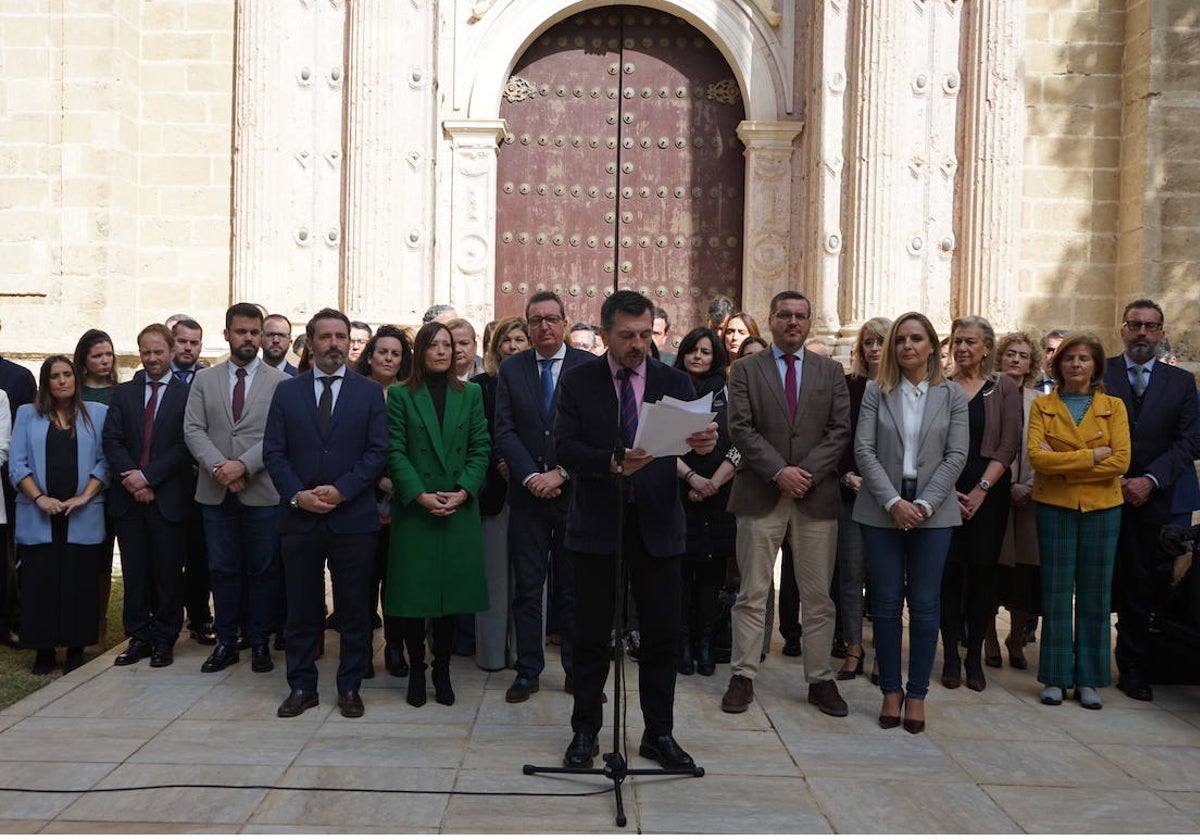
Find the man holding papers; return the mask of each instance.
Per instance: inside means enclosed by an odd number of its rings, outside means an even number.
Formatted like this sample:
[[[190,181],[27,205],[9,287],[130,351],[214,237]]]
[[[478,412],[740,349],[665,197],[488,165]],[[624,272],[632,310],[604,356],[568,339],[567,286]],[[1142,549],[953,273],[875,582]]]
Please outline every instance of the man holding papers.
[[[614,606],[620,594],[614,591],[618,502],[616,482],[618,448],[632,447],[644,407],[668,396],[687,401],[695,396],[689,376],[650,358],[654,311],[650,300],[633,291],[619,290],[605,301],[601,310],[602,332],[608,347],[607,354],[564,371],[559,382],[555,436],[558,462],[572,475],[575,487],[567,518],[566,544],[576,557],[576,592],[575,689],[572,719],[573,738],[564,757],[565,767],[590,767],[598,750],[597,736],[602,726],[602,694],[609,667],[609,642]],[[689,769],[695,762],[673,739],[673,705],[680,626],[680,557],[685,547],[685,524],[673,457],[656,458],[637,448],[624,449],[626,484],[623,554],[641,625],[639,688],[645,728],[639,753],[669,769]],[[705,454],[716,444],[716,424],[693,421],[704,430],[686,437],[687,446]]]

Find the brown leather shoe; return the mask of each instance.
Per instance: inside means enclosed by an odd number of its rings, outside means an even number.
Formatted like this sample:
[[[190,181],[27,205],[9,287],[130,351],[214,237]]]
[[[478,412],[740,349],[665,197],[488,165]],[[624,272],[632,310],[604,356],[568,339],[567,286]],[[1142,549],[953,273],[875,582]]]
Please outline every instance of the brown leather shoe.
[[[338,706],[343,717],[350,718],[358,718],[363,716],[365,709],[361,697],[357,691],[347,691],[349,692],[339,693],[338,700]]]
[[[746,712],[754,697],[753,680],[743,676],[735,675],[731,677],[729,685],[722,699],[721,707],[724,712],[734,714]]]
[[[832,679],[809,684],[808,693],[808,702],[816,706],[825,714],[837,717],[845,717],[848,713],[848,707],[838,691],[836,684]]]
[[[278,708],[277,713],[279,717],[288,718],[295,717],[301,714],[307,709],[316,707],[319,702],[319,696],[316,691],[310,692],[294,689]]]
[[[509,703],[519,703],[527,701],[533,693],[539,692],[540,682],[538,677],[531,677],[517,676],[514,681],[506,691],[505,696],[505,701]]]

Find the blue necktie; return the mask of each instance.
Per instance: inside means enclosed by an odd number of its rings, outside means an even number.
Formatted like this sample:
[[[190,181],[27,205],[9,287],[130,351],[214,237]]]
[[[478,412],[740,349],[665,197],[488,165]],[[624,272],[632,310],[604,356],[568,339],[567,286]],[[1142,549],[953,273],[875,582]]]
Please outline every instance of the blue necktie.
[[[1132,387],[1137,397],[1141,398],[1144,394],[1148,384],[1146,376],[1147,371],[1145,365],[1134,365],[1131,369],[1133,373]]]
[[[638,424],[638,417],[636,400],[631,378],[636,372],[629,368],[623,367],[616,373],[621,382],[619,411],[624,443],[627,448],[633,447]]]
[[[543,403],[546,415],[549,416],[552,409],[554,397],[554,384],[552,370],[554,359],[540,359],[539,363],[541,367],[540,376]]]
[[[175,378],[185,384],[190,384],[191,381],[194,374],[194,370],[176,370],[174,373]]]

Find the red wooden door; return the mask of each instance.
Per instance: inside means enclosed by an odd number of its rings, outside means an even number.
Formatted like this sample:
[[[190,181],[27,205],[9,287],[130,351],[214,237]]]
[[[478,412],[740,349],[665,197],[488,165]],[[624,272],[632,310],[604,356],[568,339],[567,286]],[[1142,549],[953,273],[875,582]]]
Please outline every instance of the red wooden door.
[[[670,313],[675,341],[702,319],[708,300],[720,293],[739,300],[741,281],[744,157],[735,131],[745,113],[733,72],[713,44],[689,23],[662,13],[629,6],[586,12],[558,24],[540,36],[519,61],[509,81],[501,111],[510,132],[499,150],[496,317],[522,313],[527,296],[546,287],[562,295],[570,319],[598,323],[601,300],[615,288],[635,288]]]

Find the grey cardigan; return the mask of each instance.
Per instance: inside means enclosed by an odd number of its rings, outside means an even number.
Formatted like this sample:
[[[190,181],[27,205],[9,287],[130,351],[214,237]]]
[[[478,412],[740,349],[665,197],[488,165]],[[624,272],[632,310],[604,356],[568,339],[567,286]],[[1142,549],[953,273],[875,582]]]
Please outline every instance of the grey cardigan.
[[[962,523],[954,485],[966,462],[969,439],[967,399],[961,388],[953,382],[945,381],[929,386],[920,434],[920,446],[917,458],[917,496],[933,506],[934,514],[919,527],[926,528],[954,527]],[[855,458],[864,481],[853,508],[853,521],[875,527],[894,528],[894,522],[883,506],[889,500],[900,495],[904,451],[903,428],[903,396],[899,386],[885,397],[874,380],[867,384],[860,411],[855,439]]]

